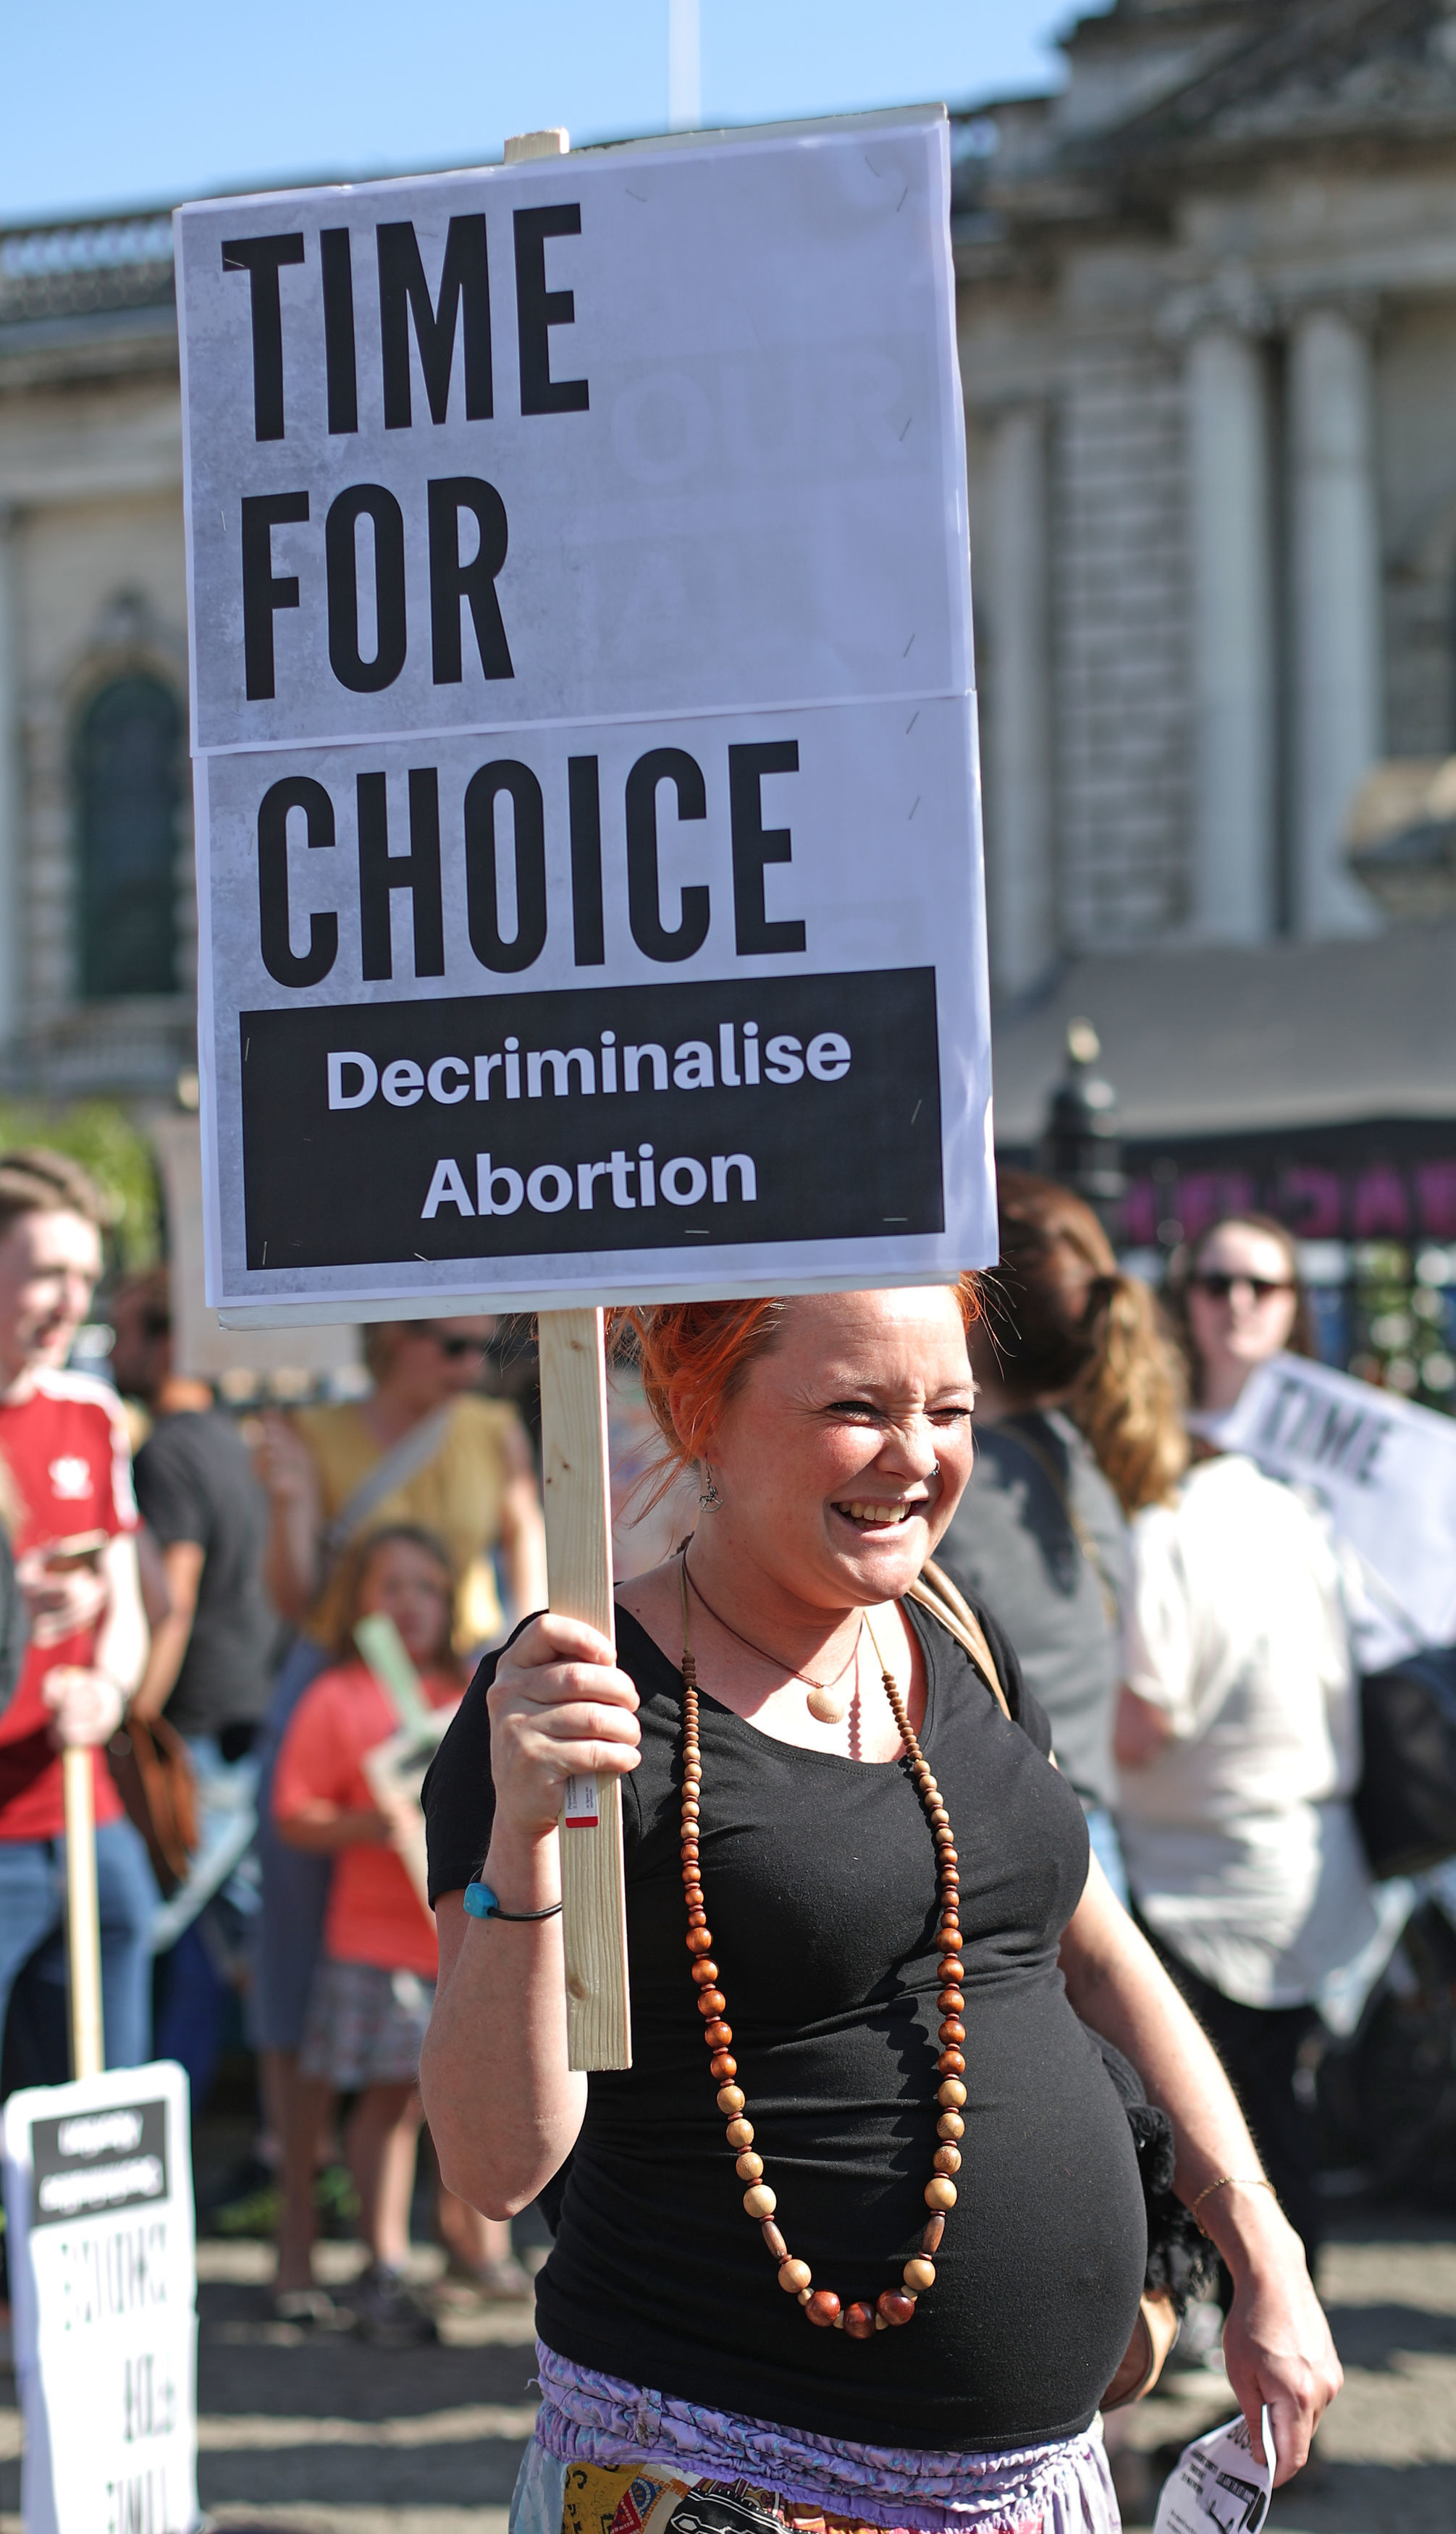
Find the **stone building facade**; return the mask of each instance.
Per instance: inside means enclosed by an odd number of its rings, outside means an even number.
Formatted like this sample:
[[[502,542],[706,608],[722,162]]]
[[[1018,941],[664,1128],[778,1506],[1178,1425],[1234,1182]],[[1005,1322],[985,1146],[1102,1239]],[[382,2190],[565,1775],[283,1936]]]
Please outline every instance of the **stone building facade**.
[[[968,424],[995,961],[1005,995],[1034,987],[1060,955],[1143,944],[1316,941],[1375,931],[1380,916],[1346,869],[1341,835],[1355,786],[1376,758],[1447,755],[1456,736],[1456,11],[1435,0],[1122,0],[1070,33],[1067,86],[1054,98],[992,108],[959,124],[955,244]]]
[[[48,1096],[102,1092],[136,1100],[170,1091],[180,1065],[194,1061],[195,921],[187,753],[187,661],[180,410],[169,211],[0,233],[0,1083]]]

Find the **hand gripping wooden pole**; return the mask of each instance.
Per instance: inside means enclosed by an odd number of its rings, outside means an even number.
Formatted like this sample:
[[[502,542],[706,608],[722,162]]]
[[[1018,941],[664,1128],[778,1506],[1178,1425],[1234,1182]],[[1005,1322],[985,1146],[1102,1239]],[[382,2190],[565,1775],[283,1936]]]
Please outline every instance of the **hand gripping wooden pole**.
[[[603,1319],[600,1309],[576,1308],[539,1314],[543,1484],[551,1611],[587,1622],[615,1645]],[[569,1780],[560,1833],[570,2066],[575,2070],[624,2069],[632,2065],[620,1780],[600,1777]]]
[[[80,2079],[101,2075],[104,2065],[99,1922],[93,1801],[93,1754],[90,1747],[67,1747],[63,1753],[69,1980],[73,2078]]]

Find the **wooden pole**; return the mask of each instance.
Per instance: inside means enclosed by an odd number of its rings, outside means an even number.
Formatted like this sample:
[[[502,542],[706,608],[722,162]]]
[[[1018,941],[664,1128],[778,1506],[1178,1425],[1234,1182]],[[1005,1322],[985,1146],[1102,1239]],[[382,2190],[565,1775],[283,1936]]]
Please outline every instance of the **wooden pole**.
[[[538,1314],[543,1479],[550,1607],[554,1613],[583,1619],[615,1645],[603,1319],[600,1309],[576,1308]],[[620,1781],[597,1778],[570,1780],[560,1830],[570,2067],[579,2071],[622,2069],[632,2066]],[[503,157],[508,164],[568,153],[571,142],[565,127],[507,137]]]
[[[543,1484],[551,1610],[588,1623],[615,1645],[603,1319],[600,1309],[576,1308],[539,1314]],[[575,2070],[624,2069],[632,2065],[620,1780],[609,1777],[570,1780],[560,1831],[570,2066]]]
[[[90,1747],[67,1747],[63,1753],[63,1780],[65,1813],[69,1980],[73,2077],[80,2079],[100,2075],[104,2067],[100,1945],[93,1799],[93,1753]]]

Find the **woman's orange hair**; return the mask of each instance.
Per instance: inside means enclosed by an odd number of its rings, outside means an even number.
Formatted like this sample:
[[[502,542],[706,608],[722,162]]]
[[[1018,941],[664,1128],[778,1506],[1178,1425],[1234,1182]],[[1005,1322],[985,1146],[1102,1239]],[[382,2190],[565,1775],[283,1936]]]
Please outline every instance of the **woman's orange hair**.
[[[762,1297],[738,1301],[698,1300],[648,1306],[620,1306],[606,1313],[608,1353],[613,1360],[635,1368],[667,1450],[643,1477],[657,1481],[640,1512],[650,1510],[700,1456],[701,1440],[741,1389],[753,1362],[774,1348],[788,1303],[784,1297]],[[977,1278],[968,1271],[958,1278],[953,1290],[966,1329],[980,1313]],[[677,1387],[680,1424],[673,1417],[672,1393]]]

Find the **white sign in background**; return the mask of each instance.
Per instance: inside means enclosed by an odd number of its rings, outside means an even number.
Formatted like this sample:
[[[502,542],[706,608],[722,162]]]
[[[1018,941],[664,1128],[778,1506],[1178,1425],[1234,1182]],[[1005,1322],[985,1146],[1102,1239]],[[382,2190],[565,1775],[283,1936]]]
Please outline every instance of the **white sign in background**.
[[[233,1311],[367,1312],[403,1297],[525,1303],[908,1280],[991,1255],[990,1089],[960,393],[954,342],[945,121],[940,109],[729,139],[635,147],[441,178],[188,207],[179,215],[200,851],[203,1059],[211,1162],[210,1299]],[[364,1055],[383,1086],[364,1108],[329,1106],[328,1056]],[[411,1052],[410,1007],[452,1006],[442,1045]],[[604,1046],[658,1048],[630,1094]],[[346,1191],[364,1182],[383,1199],[362,1236]],[[528,1055],[576,1056],[527,1083]]]
[[[22,2503],[26,2534],[189,2534],[197,2524],[195,2247],[188,2084],[180,2067],[164,2062],[10,2096],[3,2114],[3,2162],[16,2365],[26,2433]]]
[[[1367,1668],[1421,1647],[1456,1643],[1456,1422],[1309,1359],[1281,1356],[1251,1374],[1235,1408],[1222,1418],[1201,1419],[1202,1429],[1225,1449],[1245,1453],[1272,1476],[1314,1491],[1326,1507],[1334,1530],[1358,1554],[1377,1601],[1366,1655]]]

